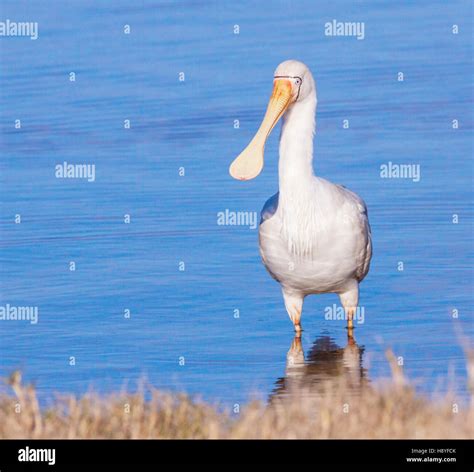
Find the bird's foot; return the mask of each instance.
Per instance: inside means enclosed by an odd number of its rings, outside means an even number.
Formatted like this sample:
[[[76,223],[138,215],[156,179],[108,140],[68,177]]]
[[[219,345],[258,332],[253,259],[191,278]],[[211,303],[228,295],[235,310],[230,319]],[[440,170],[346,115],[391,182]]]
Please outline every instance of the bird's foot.
[[[296,324],[295,323],[294,327],[296,335],[296,336],[300,337],[303,330],[300,323]]]
[[[346,327],[347,331],[348,342],[350,342],[354,337],[353,333],[354,331],[354,327],[352,326],[350,327],[348,326]]]
[[[347,329],[352,329],[354,328],[353,321],[353,315],[351,314],[349,314],[347,318]]]

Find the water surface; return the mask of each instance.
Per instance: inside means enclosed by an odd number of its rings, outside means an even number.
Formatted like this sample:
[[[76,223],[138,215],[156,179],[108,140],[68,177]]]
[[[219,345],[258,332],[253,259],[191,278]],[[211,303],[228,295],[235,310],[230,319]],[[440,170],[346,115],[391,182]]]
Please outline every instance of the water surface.
[[[315,169],[317,174],[355,190],[367,202],[373,235],[374,253],[370,273],[360,288],[366,322],[355,328],[363,378],[374,379],[390,375],[384,352],[389,347],[403,359],[405,371],[427,395],[452,387],[460,400],[467,398],[465,361],[460,336],[473,338],[472,297],[472,152],[471,7],[468,1],[356,2],[275,1],[271,7],[261,2],[89,1],[76,2],[2,1],[1,19],[39,22],[39,38],[0,38],[0,149],[1,153],[0,228],[0,305],[38,306],[39,323],[4,321],[0,322],[0,376],[21,368],[27,380],[35,382],[43,400],[55,392],[85,392],[90,386],[104,392],[134,384],[144,375],[157,388],[188,392],[228,406],[258,395],[265,400],[285,382],[286,356],[293,342],[292,326],[286,314],[278,285],[268,276],[258,257],[257,231],[241,226],[218,226],[218,211],[259,211],[267,198],[277,191],[277,133],[272,134],[266,149],[267,167],[257,180],[243,184],[228,177],[228,165],[247,143],[259,124],[271,89],[273,71],[280,61],[296,57],[309,65],[317,81],[318,99]],[[324,309],[339,301],[335,295],[307,297],[304,308],[302,345],[310,381],[335,373],[340,376],[340,352],[348,345],[344,322],[324,320]],[[63,162],[96,164],[95,182],[55,178],[55,165]],[[324,36],[326,21],[364,21],[365,39]],[[421,181],[380,178],[380,165],[390,163],[421,165]],[[452,34],[452,24],[459,25],[459,35]],[[13,127],[18,118],[22,129]]]

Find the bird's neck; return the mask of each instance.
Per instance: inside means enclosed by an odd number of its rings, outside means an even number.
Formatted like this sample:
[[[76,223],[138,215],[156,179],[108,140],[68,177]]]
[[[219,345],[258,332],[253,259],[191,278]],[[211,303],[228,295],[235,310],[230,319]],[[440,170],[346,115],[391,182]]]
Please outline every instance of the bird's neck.
[[[284,114],[279,149],[279,186],[280,198],[292,195],[299,190],[309,189],[314,181],[314,175],[312,163],[313,159],[313,138],[315,131],[316,96],[313,92],[304,100],[296,103]]]
[[[279,198],[278,209],[282,222],[283,236],[288,246],[288,250],[295,255],[302,255],[311,254],[313,250],[314,239],[317,229],[316,210],[314,206],[319,204],[314,197],[315,179],[312,165],[313,155],[313,139],[315,128],[316,94],[310,94],[304,101],[295,103],[285,114],[280,138],[279,159]]]

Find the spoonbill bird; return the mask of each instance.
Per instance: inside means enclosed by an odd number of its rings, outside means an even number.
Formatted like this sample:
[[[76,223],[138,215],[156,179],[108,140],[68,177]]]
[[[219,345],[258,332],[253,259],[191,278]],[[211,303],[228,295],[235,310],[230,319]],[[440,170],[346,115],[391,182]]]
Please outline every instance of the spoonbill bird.
[[[282,116],[283,121],[279,145],[279,191],[266,202],[262,210],[259,228],[259,243],[262,260],[270,275],[281,284],[285,307],[297,333],[301,332],[301,317],[304,298],[309,294],[332,293],[338,294],[346,316],[348,329],[352,330],[359,299],[359,284],[368,272],[372,253],[371,236],[366,205],[360,197],[344,187],[315,176],[313,169],[313,138],[315,131],[315,114],[317,102],[315,82],[310,71],[306,65],[293,59],[280,64],[274,73],[273,90],[265,115],[258,131],[245,149],[232,163],[229,170],[232,177],[239,180],[248,180],[257,177],[262,170],[265,143],[271,131]]]

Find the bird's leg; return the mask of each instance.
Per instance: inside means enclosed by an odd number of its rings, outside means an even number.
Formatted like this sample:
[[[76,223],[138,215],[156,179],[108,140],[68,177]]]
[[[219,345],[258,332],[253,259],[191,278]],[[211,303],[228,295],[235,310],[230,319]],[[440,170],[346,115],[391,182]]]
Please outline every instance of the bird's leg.
[[[301,319],[303,303],[304,296],[297,292],[287,290],[283,288],[283,296],[285,304],[286,309],[290,318],[294,325],[295,333],[300,334],[302,330],[301,323]]]
[[[355,307],[351,307],[346,310],[347,317],[347,321],[348,337],[351,338],[353,337],[353,327],[354,329],[353,323],[353,319],[355,312],[356,308]]]
[[[301,335],[302,329],[302,327],[299,319],[296,321],[294,321],[294,327],[295,331],[297,334]]]
[[[354,326],[353,325],[353,319],[356,313],[358,302],[358,283],[354,281],[348,289],[348,290],[344,292],[339,294],[340,299],[342,305],[343,305],[347,320],[347,325],[348,333],[352,334]]]

